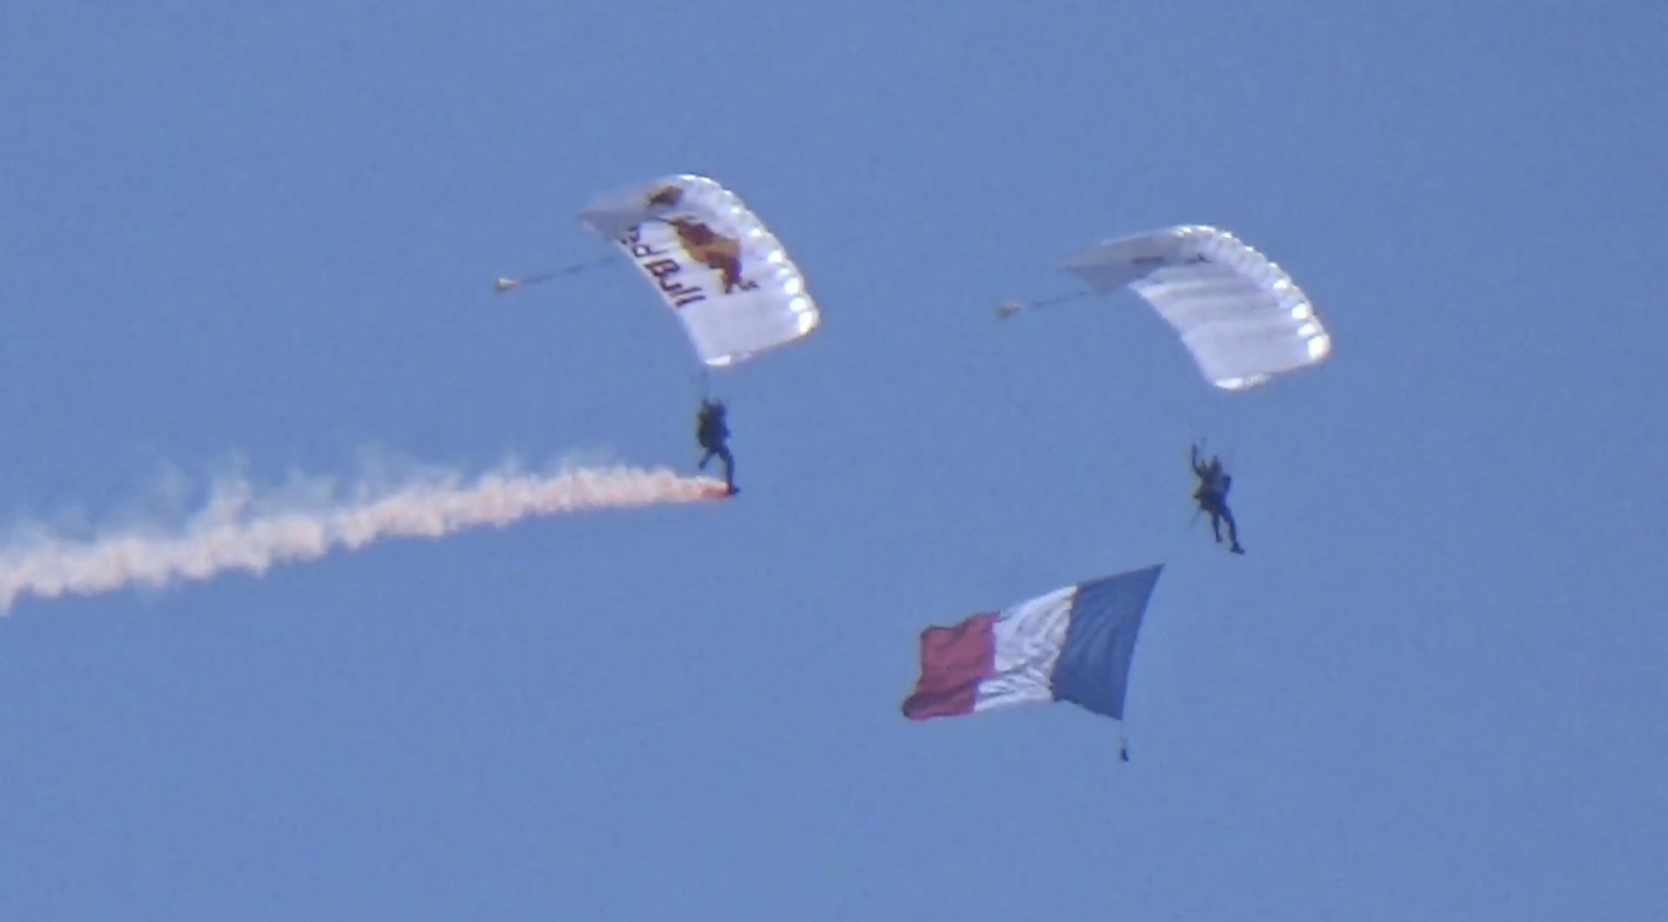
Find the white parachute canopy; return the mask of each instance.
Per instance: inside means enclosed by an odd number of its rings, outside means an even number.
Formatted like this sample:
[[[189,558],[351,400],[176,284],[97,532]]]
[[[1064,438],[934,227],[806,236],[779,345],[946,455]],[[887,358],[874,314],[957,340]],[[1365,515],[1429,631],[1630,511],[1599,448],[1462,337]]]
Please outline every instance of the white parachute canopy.
[[[802,338],[815,329],[821,318],[803,277],[778,240],[737,195],[709,178],[686,174],[659,178],[599,197],[580,213],[583,226],[621,247],[680,320],[700,359],[708,366],[725,367]]]
[[[1306,295],[1276,264],[1226,231],[1206,226],[1184,225],[1102,241],[1062,264],[1061,268],[1078,276],[1098,292],[1107,293],[1126,286],[1144,298],[1178,332],[1204,376],[1220,389],[1238,390],[1262,384],[1277,375],[1319,363],[1331,352],[1331,341]]]

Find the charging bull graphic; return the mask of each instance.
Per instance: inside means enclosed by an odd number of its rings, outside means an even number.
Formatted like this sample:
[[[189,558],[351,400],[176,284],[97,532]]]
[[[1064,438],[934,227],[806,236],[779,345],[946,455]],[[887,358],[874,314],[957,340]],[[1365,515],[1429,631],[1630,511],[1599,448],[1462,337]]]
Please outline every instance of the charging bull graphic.
[[[689,218],[668,218],[667,223],[676,231],[680,244],[692,259],[721,274],[725,294],[731,293],[738,288],[745,291],[757,289],[756,282],[742,277],[740,244],[738,240],[715,232],[705,223]]]
[[[741,247],[737,239],[716,232],[706,223],[690,217],[671,217],[661,219],[674,230],[683,249],[695,261],[719,273],[722,279],[724,293],[729,294],[738,289],[745,291],[757,289],[757,283],[741,275]],[[651,207],[674,208],[682,202],[684,191],[676,185],[666,185],[645,197],[646,204]]]
[[[646,204],[651,207],[674,207],[682,200],[683,191],[680,187],[673,185],[668,185],[663,187],[646,197]]]

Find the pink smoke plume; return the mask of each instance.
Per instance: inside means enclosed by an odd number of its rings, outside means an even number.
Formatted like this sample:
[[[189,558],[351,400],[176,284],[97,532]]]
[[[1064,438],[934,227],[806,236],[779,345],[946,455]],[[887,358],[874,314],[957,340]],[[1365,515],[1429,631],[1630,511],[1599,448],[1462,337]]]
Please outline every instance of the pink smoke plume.
[[[724,483],[705,477],[688,477],[666,468],[648,469],[623,465],[564,467],[548,473],[525,472],[512,462],[468,481],[457,471],[416,473],[387,484],[386,478],[366,475],[343,497],[329,479],[301,478],[269,498],[260,496],[241,474],[224,477],[215,482],[203,507],[172,528],[145,523],[108,527],[80,540],[39,524],[18,525],[0,550],[0,612],[9,611],[22,595],[56,598],[68,594],[89,595],[133,586],[156,588],[209,579],[231,570],[262,574],[276,564],[317,559],[336,549],[353,550],[387,537],[440,537],[483,526],[503,527],[529,517],[715,500],[725,497]]]

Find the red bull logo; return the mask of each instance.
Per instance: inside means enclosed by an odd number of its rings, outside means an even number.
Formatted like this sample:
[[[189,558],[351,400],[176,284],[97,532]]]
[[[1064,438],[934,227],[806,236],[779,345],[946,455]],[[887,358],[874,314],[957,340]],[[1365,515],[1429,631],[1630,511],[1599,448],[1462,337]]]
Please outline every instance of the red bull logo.
[[[720,273],[726,295],[737,289],[752,290],[757,288],[757,283],[742,277],[740,244],[737,239],[715,232],[707,224],[690,218],[679,217],[668,219],[667,223],[674,228],[682,247],[691,258],[713,270]]]
[[[714,231],[707,223],[691,217],[680,216],[660,219],[675,232],[682,254],[696,263],[718,273],[724,294],[757,289],[757,282],[743,277],[741,244],[738,239]],[[678,278],[686,269],[676,252],[657,248],[643,241],[640,228],[634,227],[621,242],[677,308],[705,300],[706,294],[701,285]],[[683,201],[683,189],[669,184],[646,196],[644,201],[648,207],[675,207]]]
[[[672,301],[674,307],[679,308],[705,300],[705,294],[699,285],[690,285],[676,277],[682,274],[684,268],[672,251],[657,248],[642,239],[640,228],[634,226],[629,233],[619,241],[646,272],[653,276],[661,291]]]

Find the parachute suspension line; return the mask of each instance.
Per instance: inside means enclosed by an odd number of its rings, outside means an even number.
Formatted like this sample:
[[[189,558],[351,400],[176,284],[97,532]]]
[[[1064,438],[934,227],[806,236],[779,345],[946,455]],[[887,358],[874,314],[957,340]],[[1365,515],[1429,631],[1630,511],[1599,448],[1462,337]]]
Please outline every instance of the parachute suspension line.
[[[496,280],[493,287],[494,293],[501,293],[511,290],[536,284],[557,277],[575,274],[588,269],[604,266],[618,261],[618,254],[610,254],[597,259],[578,263],[524,277],[501,277]]]
[[[998,319],[1005,319],[1023,311],[1070,302],[1094,295],[1093,291],[1081,290],[1032,301],[1011,301],[998,306],[995,310]]]
[[[711,387],[710,370],[704,367],[700,370],[690,374],[690,378],[698,392],[701,403],[715,402],[727,405],[731,402],[721,395],[713,402]]]
[[[1202,458],[1208,458],[1214,455],[1220,460],[1225,471],[1232,475],[1237,457],[1237,447],[1230,438],[1230,443],[1225,451],[1213,452],[1208,447],[1206,438],[1201,436],[1193,440],[1192,444],[1198,447]],[[1198,431],[1196,426],[1194,431]]]
[[[1196,480],[1197,476],[1191,465],[1191,452],[1196,449],[1203,453],[1207,439],[1199,434],[1200,428],[1197,424],[1197,419],[1191,419],[1188,428],[1190,435],[1189,444],[1188,473],[1189,478]],[[1191,533],[1198,524],[1204,511],[1194,495],[1194,505],[1186,526],[1185,531]]]

